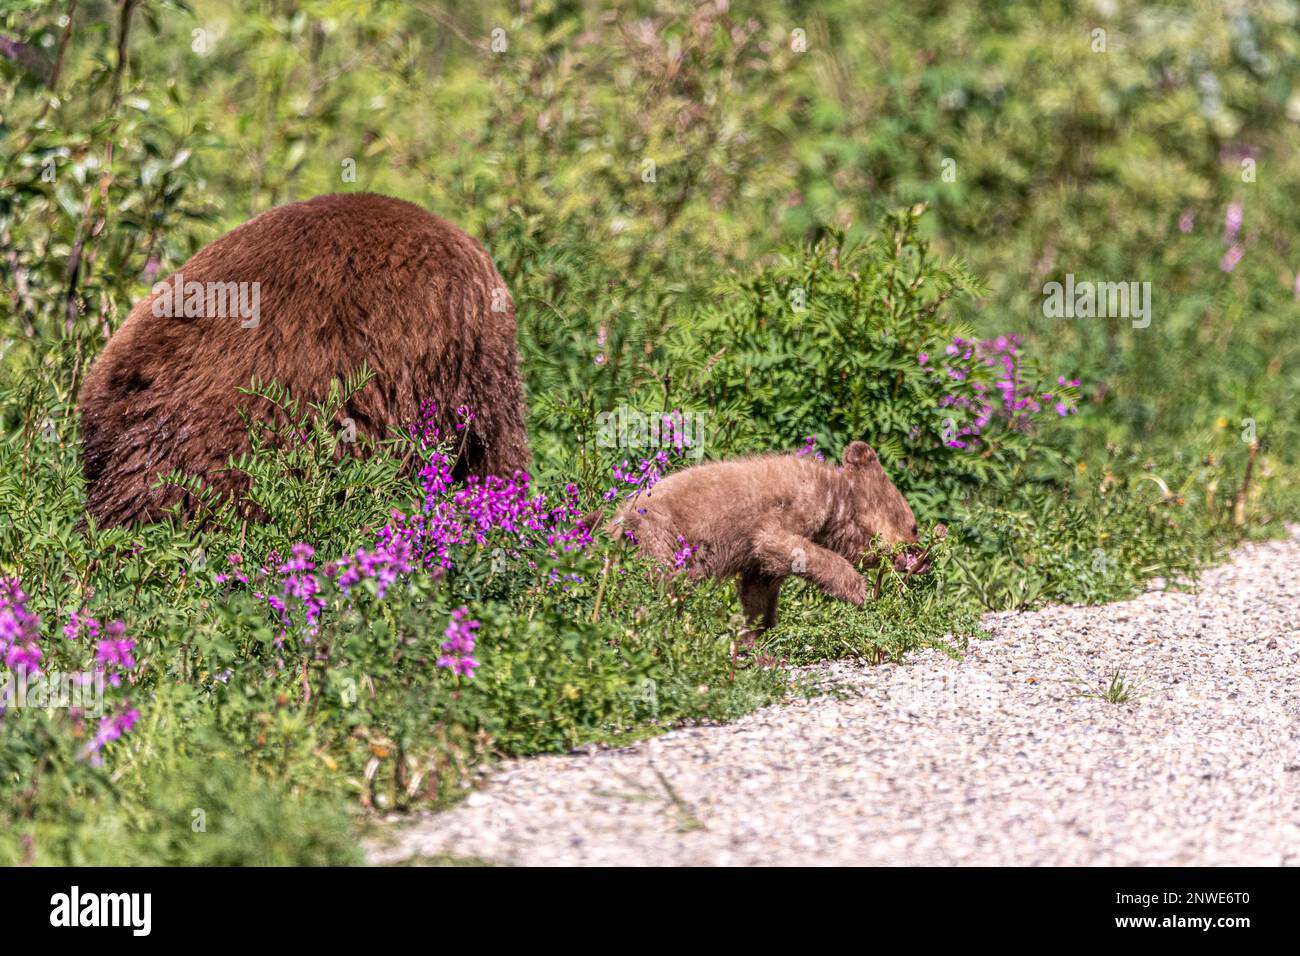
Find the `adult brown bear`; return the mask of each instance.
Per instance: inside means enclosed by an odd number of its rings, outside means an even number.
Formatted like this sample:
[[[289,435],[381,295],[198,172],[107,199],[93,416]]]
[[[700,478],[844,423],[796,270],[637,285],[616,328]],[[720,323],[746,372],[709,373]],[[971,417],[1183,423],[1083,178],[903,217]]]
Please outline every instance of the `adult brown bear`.
[[[229,457],[248,449],[248,429],[238,409],[266,418],[265,404],[237,391],[252,379],[283,384],[303,403],[324,401],[332,379],[342,379],[366,363],[376,376],[344,409],[359,434],[379,439],[417,419],[423,400],[437,402],[444,435],[452,432],[454,411],[464,405],[474,412],[453,475],[509,475],[529,463],[523,391],[518,371],[515,312],[504,282],[482,245],[451,224],[405,201],[365,193],[328,195],[271,209],[202,249],[137,305],[91,366],[79,397],[88,511],[102,527],[156,520],[183,497],[178,488],[158,486],[158,476],[177,469],[199,476],[219,492],[234,493],[244,487],[239,474],[226,468]]]

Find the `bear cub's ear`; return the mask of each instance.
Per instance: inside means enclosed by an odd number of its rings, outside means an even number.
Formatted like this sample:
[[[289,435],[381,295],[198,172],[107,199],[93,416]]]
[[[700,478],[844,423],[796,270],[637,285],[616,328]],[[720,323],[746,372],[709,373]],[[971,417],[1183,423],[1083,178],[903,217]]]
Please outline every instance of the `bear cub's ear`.
[[[848,466],[863,467],[879,460],[875,452],[867,443],[862,441],[854,441],[844,450],[843,463]]]

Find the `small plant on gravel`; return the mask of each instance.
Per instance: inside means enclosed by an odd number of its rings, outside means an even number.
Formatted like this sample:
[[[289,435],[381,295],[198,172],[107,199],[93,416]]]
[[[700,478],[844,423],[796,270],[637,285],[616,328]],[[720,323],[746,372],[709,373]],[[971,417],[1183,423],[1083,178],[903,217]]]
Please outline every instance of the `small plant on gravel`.
[[[1125,678],[1121,670],[1117,668],[1111,672],[1106,683],[1094,691],[1081,692],[1079,696],[1087,698],[1101,699],[1113,704],[1122,705],[1136,702],[1141,696],[1141,684]],[[1080,678],[1079,683],[1089,684]]]

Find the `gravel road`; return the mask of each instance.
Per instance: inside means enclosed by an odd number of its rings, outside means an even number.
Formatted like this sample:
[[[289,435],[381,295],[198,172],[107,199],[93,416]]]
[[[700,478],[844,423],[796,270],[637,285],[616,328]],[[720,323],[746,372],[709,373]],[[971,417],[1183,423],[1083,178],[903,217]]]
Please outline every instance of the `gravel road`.
[[[449,855],[520,865],[949,865],[1230,865],[1300,865],[1300,527],[1285,540],[1244,546],[1224,565],[1204,573],[1198,594],[1154,592],[1116,604],[988,615],[989,641],[975,641],[960,663],[935,652],[918,653],[902,666],[839,662],[818,668],[839,693],[765,708],[733,724],[682,729],[625,749],[511,761],[457,808],[393,827],[367,848],[374,864]],[[1139,688],[1136,700],[1118,705],[1096,696],[1116,668]]]

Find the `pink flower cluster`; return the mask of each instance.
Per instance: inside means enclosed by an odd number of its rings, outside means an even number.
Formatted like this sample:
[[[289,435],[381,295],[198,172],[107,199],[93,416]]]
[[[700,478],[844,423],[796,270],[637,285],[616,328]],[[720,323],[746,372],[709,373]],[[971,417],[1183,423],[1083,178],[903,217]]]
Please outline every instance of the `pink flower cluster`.
[[[135,645],[134,641],[123,636],[125,629],[124,623],[119,620],[110,623],[106,629],[109,638],[97,642],[96,661],[109,676],[109,682],[116,687],[121,684],[121,672],[133,669],[136,664],[133,654]]]
[[[951,448],[972,449],[980,447],[982,432],[1000,415],[1009,429],[1028,429],[1034,415],[1042,412],[1045,403],[1060,417],[1077,413],[1077,408],[1069,391],[1079,386],[1079,381],[1058,377],[1059,390],[1039,393],[1023,379],[1020,357],[1021,338],[1012,334],[978,342],[957,337],[945,349],[946,359],[935,365],[930,365],[930,355],[923,352],[918,355],[918,364],[929,367],[931,373],[950,382],[951,391],[940,399],[940,407],[967,411],[973,417],[953,432],[944,435],[945,444]],[[994,377],[992,389],[982,380],[991,371]]]
[[[63,629],[63,633],[68,640],[79,640],[83,635],[88,637],[93,641],[98,639],[100,630],[98,621],[82,612],[71,612],[69,618]]]
[[[119,739],[133,728],[140,718],[140,711],[131,707],[118,714],[102,718],[93,738],[87,743],[82,752],[83,758],[89,758],[92,763],[98,766],[102,761],[102,750],[109,743]]]
[[[276,640],[279,647],[289,629],[296,626],[304,635],[304,641],[309,644],[317,632],[319,619],[325,607],[325,601],[320,595],[320,585],[315,573],[314,550],[308,543],[299,543],[292,546],[290,559],[278,564],[279,556],[273,552],[268,558],[278,576],[279,591],[275,593],[255,592],[254,596],[267,602],[276,612],[282,626],[281,636]],[[301,622],[295,622],[295,610],[301,611]],[[263,575],[270,575],[270,568],[263,567]]]
[[[359,549],[351,556],[340,559],[331,569],[335,574],[335,582],[345,594],[350,594],[351,588],[363,579],[373,579],[376,583],[377,596],[382,599],[389,588],[396,582],[398,575],[413,572],[410,544],[403,540],[395,540],[372,551]]]
[[[550,557],[585,549],[591,542],[590,528],[582,524],[576,485],[566,485],[563,502],[552,505],[544,495],[531,492],[529,475],[520,471],[508,479],[471,477],[455,488],[452,475],[453,459],[437,422],[437,405],[424,403],[420,421],[410,426],[409,434],[428,460],[419,476],[424,498],[421,511],[408,515],[395,510],[386,525],[376,531],[374,548],[360,549],[320,568],[347,596],[362,579],[375,580],[377,597],[382,598],[401,576],[422,567],[439,576],[452,566],[456,548],[483,546],[503,534],[512,539],[505,546],[516,554],[545,546]],[[279,644],[292,627],[300,631],[308,644],[317,632],[319,619],[325,608],[311,546],[300,542],[283,563],[272,553],[256,580],[271,579],[275,585],[254,593],[275,611],[282,626]],[[464,648],[473,649],[472,627],[455,617],[444,660],[469,660],[453,668],[469,676],[477,665]],[[654,483],[668,463],[664,454],[629,483],[643,489]],[[217,583],[235,580],[248,585],[249,578],[241,569],[242,557],[230,554],[231,571],[214,576]],[[475,416],[469,409],[459,408],[456,431],[462,431]],[[551,583],[581,579],[552,570]]]
[[[9,670],[35,677],[41,673],[40,618],[26,608],[28,599],[17,578],[0,578],[0,658]],[[119,620],[111,622],[103,629],[108,637],[100,639],[101,627],[98,620],[81,611],[71,613],[62,631],[67,639],[78,642],[85,635],[96,645],[97,672],[108,672],[110,684],[120,686],[122,673],[137,666],[134,656],[135,642],[125,636],[125,625]],[[82,749],[81,756],[95,764],[102,762],[102,750],[109,743],[119,739],[133,727],[140,717],[139,711],[128,706],[119,713],[102,718],[94,736]]]
[[[441,644],[442,653],[437,662],[437,666],[450,669],[455,673],[462,676],[473,677],[475,669],[480,666],[473,656],[475,648],[475,632],[480,626],[480,621],[468,619],[469,612],[465,605],[453,611],[449,624],[444,633],[446,639]]]
[[[426,402],[422,407],[421,421],[410,426],[410,433],[428,458],[419,475],[425,500],[421,512],[409,515],[395,509],[388,524],[377,532],[375,551],[359,552],[350,559],[352,568],[363,574],[367,568],[382,579],[416,566],[451,568],[453,548],[486,544],[495,531],[514,536],[518,549],[530,549],[544,541],[552,554],[584,549],[590,542],[589,530],[580,524],[581,513],[577,506],[577,486],[566,485],[564,501],[552,506],[543,494],[532,494],[529,474],[520,471],[510,478],[470,476],[460,488],[454,488],[452,472],[453,456],[447,451],[437,419],[437,405]],[[463,406],[457,410],[456,431],[462,431],[475,416]]]
[[[450,568],[453,562],[453,548],[488,544],[490,534],[500,531],[512,536],[517,549],[528,550],[544,542],[552,556],[585,548],[590,542],[590,530],[581,524],[576,485],[566,485],[564,501],[551,506],[545,495],[531,493],[529,475],[519,471],[511,478],[469,476],[463,486],[452,492],[448,456],[441,451],[433,451],[429,465],[421,475],[426,497],[423,512],[407,515],[395,510],[388,524],[378,531],[376,553],[392,556],[387,560]]]
[[[668,444],[678,456],[683,455],[692,443],[688,436],[683,413],[679,407],[669,413],[661,415],[661,440]]]
[[[655,484],[664,477],[670,466],[668,452],[661,450],[652,456],[641,460],[633,470],[626,459],[612,470],[616,483],[603,494],[604,501],[612,501],[619,497],[635,498],[644,493],[648,493]],[[673,449],[680,454],[680,449]]]
[[[1244,256],[1244,247],[1238,239],[1239,232],[1243,221],[1243,207],[1241,201],[1235,201],[1228,206],[1225,216],[1224,242],[1228,247],[1220,262],[1220,270],[1226,273],[1232,273]]]
[[[228,562],[231,566],[231,570],[227,573],[225,572],[219,573],[214,576],[214,581],[219,584],[224,583],[230,580],[236,580],[246,585],[249,583],[248,575],[242,571],[242,556],[237,553],[230,553],[227,558]]]
[[[805,438],[805,444],[797,453],[797,457],[805,457],[811,454],[818,461],[824,461],[825,455],[820,451],[816,450],[816,436],[810,435]],[[922,360],[919,364],[924,364],[928,360],[928,356],[922,352]]]
[[[82,611],[71,613],[63,629],[63,633],[68,640],[79,641],[83,636],[96,646],[96,671],[107,674],[109,682],[114,687],[121,686],[121,675],[137,666],[134,656],[135,640],[125,637],[125,623],[120,620],[112,621],[102,629],[106,637],[101,640],[101,626],[98,620]]]
[[[40,674],[41,650],[39,646],[39,617],[26,609],[28,597],[23,591],[17,578],[0,578],[0,659],[8,669],[16,673],[25,671],[33,675]]]
[[[438,407],[436,402],[426,400],[421,403],[419,419],[408,426],[408,434],[426,451],[440,445],[442,441],[441,428],[438,424]],[[473,411],[465,406],[459,406],[456,410],[456,420],[453,430],[458,433],[463,432],[476,417]]]

